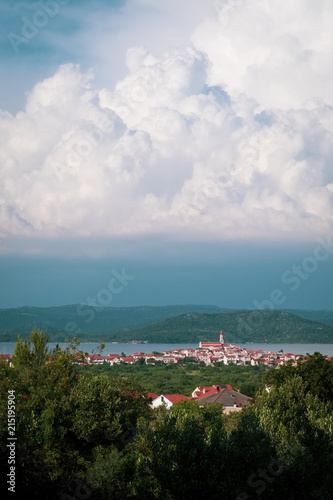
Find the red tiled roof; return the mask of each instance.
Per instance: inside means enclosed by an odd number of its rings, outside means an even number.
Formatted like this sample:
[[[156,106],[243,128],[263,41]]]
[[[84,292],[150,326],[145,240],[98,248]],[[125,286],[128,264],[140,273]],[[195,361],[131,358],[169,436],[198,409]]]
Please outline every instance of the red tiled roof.
[[[219,391],[215,393],[211,392],[205,394],[199,397],[192,398],[193,402],[199,399],[202,399],[204,403],[213,403],[218,402],[226,406],[232,406],[227,403],[236,403],[239,407],[240,403],[243,406],[247,406],[252,398],[245,395],[235,390],[224,387]]]
[[[159,396],[158,395],[154,393],[148,393],[147,396],[148,398],[155,399]]]
[[[215,390],[210,390],[212,391],[206,391],[205,393],[201,392],[196,393],[196,394],[194,398],[195,399],[199,399],[203,397],[205,397],[209,395],[216,394],[219,392]],[[220,392],[224,390],[223,388]]]
[[[174,404],[179,402],[180,401],[185,401],[191,398],[189,398],[183,395],[179,394],[171,394],[169,395],[164,395],[164,397],[170,401],[170,402]]]
[[[206,396],[223,392],[227,389],[229,390],[233,390],[231,385],[225,385],[223,386],[216,385],[212,386],[198,387],[199,390],[195,392],[194,400],[195,399],[199,399]]]

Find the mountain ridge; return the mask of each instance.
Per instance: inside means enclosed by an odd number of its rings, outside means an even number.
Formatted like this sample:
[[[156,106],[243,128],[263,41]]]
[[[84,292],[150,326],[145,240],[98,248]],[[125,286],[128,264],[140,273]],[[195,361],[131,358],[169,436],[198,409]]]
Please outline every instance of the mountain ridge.
[[[215,314],[205,314],[189,313],[176,317],[163,320],[157,323],[135,331],[131,331],[120,336],[128,340],[145,340],[157,343],[162,341],[170,343],[178,341],[184,342],[217,341],[219,332],[222,328],[226,343],[237,343],[256,342],[263,343],[267,342],[296,343],[333,343],[333,327],[319,322],[312,321],[284,311],[249,311],[245,310],[235,312],[227,312]]]
[[[26,338],[34,327],[47,331],[50,341],[61,342],[76,336],[83,341],[121,341],[144,340],[163,343],[194,342],[201,340],[216,340],[219,332],[222,328],[228,342],[279,342],[302,343],[333,343],[333,311],[325,310],[256,310],[240,309],[234,310],[213,305],[185,305],[115,307],[95,308],[82,303],[72,305],[43,307],[25,306],[14,308],[0,309],[0,341],[16,341],[18,334]]]

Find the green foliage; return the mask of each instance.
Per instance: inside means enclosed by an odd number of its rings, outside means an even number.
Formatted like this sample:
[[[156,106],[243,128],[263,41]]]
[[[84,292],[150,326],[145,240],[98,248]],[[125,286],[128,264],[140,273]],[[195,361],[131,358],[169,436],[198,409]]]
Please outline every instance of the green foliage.
[[[136,380],[146,392],[153,392],[159,394],[181,393],[189,397],[196,386],[208,386],[216,384],[229,384],[238,389],[244,394],[252,397],[259,388],[263,385],[262,376],[268,369],[264,366],[247,366],[225,365],[210,367],[203,365],[199,366],[195,364],[183,363],[172,365],[158,364],[152,365],[138,362],[133,365],[126,364],[102,365],[91,366],[87,369],[93,373],[104,373],[113,378],[120,378],[127,381]]]
[[[16,449],[17,467],[20,472],[18,488],[21,496],[27,488],[37,498],[45,498],[45,491],[50,491],[47,498],[51,498],[73,481],[86,477],[95,455],[102,456],[95,451],[100,445],[110,451],[114,447],[120,452],[134,437],[136,422],[139,417],[148,418],[150,412],[148,401],[137,384],[129,384],[120,380],[113,381],[107,376],[86,374],[86,369],[76,363],[77,343],[65,351],[59,349],[52,353],[46,355],[44,343],[39,341],[46,338],[40,334],[33,331],[30,344],[18,342],[14,367],[8,367],[7,363],[0,361],[0,466],[6,467],[7,409],[8,389],[14,389],[16,409],[16,433],[18,437]]]
[[[114,446],[99,445],[94,448],[92,458],[83,476],[83,484],[88,484],[94,493],[93,497],[97,499],[119,499],[128,498],[129,492],[128,484],[129,480],[126,473],[126,456]]]
[[[42,366],[45,361],[48,354],[47,344],[48,340],[47,338],[47,334],[35,329],[31,333],[29,338],[23,340],[19,335],[15,348],[12,361],[15,367],[36,368]]]
[[[219,486],[218,476],[226,459],[226,433],[223,426],[221,407],[200,408],[196,403],[190,402],[175,404],[170,411],[161,413],[156,420],[150,423],[143,422],[139,429],[132,451],[135,461],[136,477],[131,489],[137,498],[199,499],[210,498],[220,498],[221,490]]]
[[[70,399],[73,410],[73,424],[72,429],[78,438],[94,445],[116,444],[119,449],[123,447],[123,434],[133,430],[139,417],[149,417],[148,399],[143,393],[138,384],[133,384],[125,383],[120,380],[112,379],[106,375],[93,375],[89,374],[80,378],[71,392]]]
[[[257,416],[262,427],[269,435],[272,441],[278,450],[280,459],[283,465],[283,475],[277,486],[281,496],[286,495],[288,491],[294,491],[292,498],[330,498],[330,491],[333,481],[333,406],[323,401],[305,387],[303,380],[300,376],[291,376],[279,385],[272,386],[270,392],[263,391],[257,398],[253,410]]]
[[[11,367],[4,361],[0,361],[0,470],[7,470],[7,398],[9,389],[15,390],[16,420],[17,498],[25,498],[27,493],[37,499],[63,498],[172,500],[238,498],[259,498],[265,500],[331,499],[333,483],[333,430],[332,363],[316,352],[308,361],[268,371],[262,367],[230,366],[206,367],[186,363],[174,366],[122,365],[85,366],[80,358],[79,342],[73,339],[65,350],[58,348],[48,354],[45,334],[33,330],[29,341],[19,339],[15,351],[15,365]],[[224,384],[256,390],[254,403],[243,410],[224,415],[220,405],[200,407],[196,402],[188,401],[178,403],[168,410],[163,407],[152,410],[146,396],[147,392],[167,393],[180,392],[189,395],[197,385]],[[265,383],[270,385],[269,393],[264,389]]]
[[[230,434],[227,452],[228,460],[224,472],[227,476],[229,485],[236,495],[241,493],[248,488],[248,480],[256,470],[266,466],[278,456],[273,442],[269,434],[261,424],[260,420],[251,406],[241,411],[238,419],[237,426]]]
[[[289,379],[293,377],[300,377],[302,380],[304,388],[306,391],[318,396],[321,400],[333,402],[333,359],[327,360],[320,352],[316,352],[312,355],[308,355],[308,360],[304,362],[301,359],[294,367],[291,361],[284,365],[278,370],[273,369],[267,372],[265,378],[266,384],[273,384],[278,386],[283,384]]]

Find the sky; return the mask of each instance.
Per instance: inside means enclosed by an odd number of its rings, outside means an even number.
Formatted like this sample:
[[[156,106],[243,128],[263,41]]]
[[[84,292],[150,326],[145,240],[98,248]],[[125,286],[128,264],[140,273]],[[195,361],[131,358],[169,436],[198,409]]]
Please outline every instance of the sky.
[[[333,4],[325,0],[296,0],[283,4],[277,0],[121,0],[107,1],[69,0],[15,1],[0,0],[0,308],[86,303],[94,298],[98,306],[118,306],[184,304],[212,304],[228,308],[332,309],[333,247],[332,217],[333,213],[333,31]]]

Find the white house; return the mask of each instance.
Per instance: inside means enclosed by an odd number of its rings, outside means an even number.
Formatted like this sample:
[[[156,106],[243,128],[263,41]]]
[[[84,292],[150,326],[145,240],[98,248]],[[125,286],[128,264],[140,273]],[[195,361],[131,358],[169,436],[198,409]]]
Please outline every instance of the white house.
[[[183,395],[179,394],[172,394],[170,395],[161,395],[152,401],[152,406],[153,408],[157,408],[159,406],[164,404],[168,410],[169,409],[170,409],[172,405],[179,402],[180,401],[185,401],[191,398],[189,398]]]

